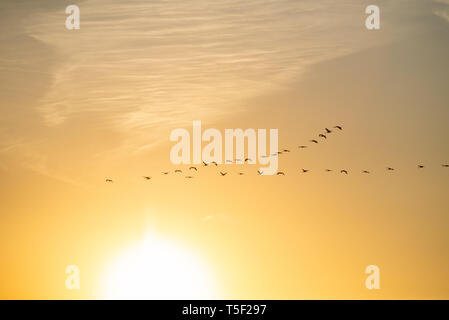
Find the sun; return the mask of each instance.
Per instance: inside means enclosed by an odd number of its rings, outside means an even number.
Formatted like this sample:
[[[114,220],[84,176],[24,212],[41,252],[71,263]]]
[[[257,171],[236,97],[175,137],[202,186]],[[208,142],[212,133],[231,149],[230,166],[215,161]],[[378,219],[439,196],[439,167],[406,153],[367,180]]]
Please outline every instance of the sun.
[[[151,235],[147,235],[142,242],[126,250],[117,256],[108,267],[103,280],[102,288],[103,292],[102,296],[106,299],[154,299],[158,300],[167,299],[218,299],[217,290],[214,279],[210,270],[201,259],[193,251],[162,238]]]

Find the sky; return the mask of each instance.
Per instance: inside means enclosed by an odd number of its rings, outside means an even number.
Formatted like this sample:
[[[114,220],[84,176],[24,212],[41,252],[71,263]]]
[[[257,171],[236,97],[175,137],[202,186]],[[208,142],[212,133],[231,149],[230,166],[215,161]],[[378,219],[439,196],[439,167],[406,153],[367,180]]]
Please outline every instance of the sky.
[[[5,1],[0,2],[0,190],[2,197],[0,204],[0,298],[51,299],[105,298],[104,279],[122,252],[127,252],[149,234],[200,257],[214,281],[214,298],[269,299],[426,299],[449,298],[448,171],[440,165],[449,162],[448,137],[449,1],[428,1],[325,1],[262,0],[180,1],[97,0],[75,1]],[[258,165],[202,167],[192,180],[173,174],[174,169],[188,170],[189,165],[175,166],[170,161],[170,132],[177,127],[191,130],[193,120],[201,120],[204,128],[278,128],[279,146],[292,151],[279,157],[279,167],[287,176],[257,176]],[[381,7],[381,30],[370,31],[365,28],[365,7],[373,3]],[[80,30],[65,29],[65,7],[76,3],[82,12]],[[65,289],[65,267],[74,264],[81,269],[81,290]],[[365,267],[372,264],[380,267],[381,290],[365,289]],[[336,129],[316,146],[308,141],[334,125],[344,126],[342,131]],[[339,170],[346,169],[350,174],[342,177]],[[218,176],[219,170],[230,173],[225,177]],[[160,288],[147,291],[154,297]],[[310,169],[309,174],[300,174],[302,168]],[[149,181],[142,179],[143,174],[153,178]],[[384,170],[389,166],[396,168],[394,172]],[[370,169],[370,176],[359,173]],[[305,143],[308,149],[296,148]]]

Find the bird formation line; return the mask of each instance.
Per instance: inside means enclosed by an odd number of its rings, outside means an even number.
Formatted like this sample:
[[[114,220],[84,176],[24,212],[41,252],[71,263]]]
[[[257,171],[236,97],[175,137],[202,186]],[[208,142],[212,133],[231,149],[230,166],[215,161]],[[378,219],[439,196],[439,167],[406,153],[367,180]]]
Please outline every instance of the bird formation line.
[[[323,141],[327,140],[328,135],[335,131],[327,128],[324,128],[324,133],[319,133],[317,138],[321,138]],[[242,159],[226,160],[225,163],[236,163],[245,164],[253,161],[249,158]],[[285,153],[290,153],[290,149],[285,148],[275,153],[268,155],[261,156],[264,158],[271,156],[277,156],[281,155]],[[217,162],[213,161],[209,163],[202,161],[203,167],[207,167],[211,165],[218,167],[219,165]],[[190,166],[188,169],[189,172],[198,172],[198,168],[195,166]],[[306,174],[310,172],[310,169],[301,168],[298,173]],[[340,169],[340,173],[345,175],[349,175],[350,171],[349,169]],[[228,176],[228,171],[219,171],[218,174],[222,177]],[[337,125],[332,128],[339,131],[343,131],[343,127],[341,125]],[[386,171],[391,172],[395,171],[395,168],[388,166],[384,168]],[[278,176],[285,176],[287,172],[283,171],[279,171],[275,174]],[[314,144],[319,144],[319,141],[316,139],[311,139],[308,141]],[[364,174],[370,174],[373,172],[370,170],[362,170],[361,173]],[[173,171],[176,174],[182,174],[183,172],[180,168]],[[424,169],[425,167],[422,163],[417,165],[418,170]],[[153,178],[150,176],[142,176],[143,179],[149,181]],[[107,183],[113,183],[114,181],[110,178],[106,178],[105,181]],[[298,148],[303,149],[310,147],[307,145],[299,145]],[[262,170],[257,170],[257,174],[260,176],[265,174]],[[169,175],[171,171],[162,171],[161,174],[164,175]],[[196,177],[192,175],[186,175],[185,178],[188,179],[192,179]],[[444,163],[440,165],[444,168],[449,168],[449,164]],[[333,169],[326,168],[324,172],[333,172]],[[246,174],[243,172],[237,172],[237,175],[242,176]]]

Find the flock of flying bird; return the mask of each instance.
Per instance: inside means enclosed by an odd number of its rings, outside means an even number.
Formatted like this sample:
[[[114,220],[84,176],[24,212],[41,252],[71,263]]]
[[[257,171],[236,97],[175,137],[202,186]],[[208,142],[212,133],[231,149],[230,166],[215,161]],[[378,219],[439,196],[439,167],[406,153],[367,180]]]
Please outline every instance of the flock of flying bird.
[[[244,159],[226,160],[226,163],[246,163],[252,159],[246,158]],[[334,132],[326,127],[325,132],[318,135],[318,138],[327,139],[327,135]],[[282,150],[270,155],[264,156],[262,157],[276,156],[280,155],[284,153],[288,153],[291,151],[288,149],[284,149]],[[218,163],[214,161],[209,163],[203,161],[202,164],[205,167],[212,165],[218,167]],[[191,166],[188,168],[189,172],[198,171],[198,168],[195,166]],[[332,128],[342,131],[344,127],[337,125]],[[341,169],[340,173],[348,175],[349,171],[345,169]],[[315,144],[318,144],[320,140],[312,139],[308,141]],[[174,174],[182,174],[182,170],[178,169],[174,170]],[[106,178],[104,182],[110,183],[114,182],[111,178]],[[307,169],[301,169],[300,173],[307,173],[311,170]],[[219,171],[220,176],[226,176],[228,172]],[[151,180],[153,178],[150,176],[143,176],[143,179],[147,180]],[[299,145],[298,148],[300,149],[304,149],[308,147],[307,145]],[[285,175],[285,172],[281,171],[277,171],[276,175]],[[418,169],[424,169],[425,165],[419,164],[417,166]],[[386,167],[386,171],[394,171],[395,169],[391,167]],[[188,175],[184,177],[187,179],[192,179],[195,177],[191,175]],[[167,175],[171,172],[167,171],[164,171],[160,173],[163,175]],[[445,168],[449,168],[449,164],[441,164],[441,166]],[[371,172],[367,170],[363,170],[362,173],[365,174],[370,174]],[[257,170],[258,175],[263,175],[263,171]],[[332,169],[325,169],[326,172],[332,172]],[[238,172],[238,175],[244,175],[244,172]]]

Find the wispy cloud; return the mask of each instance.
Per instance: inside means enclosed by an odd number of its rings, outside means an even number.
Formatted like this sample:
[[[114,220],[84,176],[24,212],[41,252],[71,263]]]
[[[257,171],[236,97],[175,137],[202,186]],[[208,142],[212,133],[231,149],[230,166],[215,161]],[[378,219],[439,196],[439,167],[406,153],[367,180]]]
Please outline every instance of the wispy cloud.
[[[434,14],[442,18],[448,22],[449,22],[449,0],[434,0],[435,3],[437,7],[433,9]]]
[[[365,40],[364,19],[364,7],[357,0],[339,1],[326,0],[314,1],[273,0],[241,1],[236,0],[216,1],[201,0],[191,1],[108,1],[90,0],[81,5],[81,31],[68,31],[64,29],[64,14],[54,12],[38,16],[30,21],[29,32],[35,38],[57,48],[63,58],[61,65],[55,73],[52,87],[40,102],[39,109],[44,116],[48,125],[58,125],[78,113],[100,112],[118,129],[138,135],[139,130],[145,130],[159,126],[180,124],[198,116],[212,118],[231,112],[240,107],[243,99],[285,86],[309,65],[356,51],[377,44],[376,39]]]

